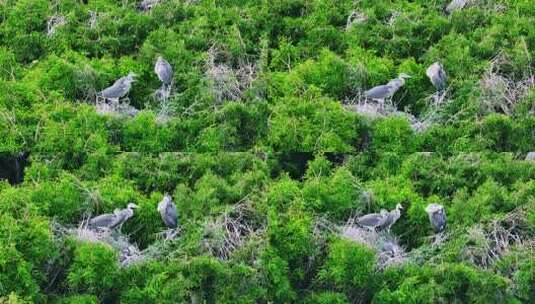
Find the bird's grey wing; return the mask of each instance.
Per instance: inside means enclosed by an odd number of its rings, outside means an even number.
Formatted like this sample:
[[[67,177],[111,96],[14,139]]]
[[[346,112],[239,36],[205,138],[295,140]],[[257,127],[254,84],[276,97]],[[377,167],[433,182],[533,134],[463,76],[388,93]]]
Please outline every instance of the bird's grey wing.
[[[110,223],[109,228],[112,229],[116,228],[118,226],[124,222],[125,220],[126,215],[125,210],[121,210],[114,215],[116,215],[113,221]]]
[[[157,64],[156,67],[156,73],[161,81],[166,84],[170,84],[172,80],[173,76],[173,71],[171,66],[166,60],[162,59],[162,61]]]
[[[440,80],[441,85],[441,89],[444,89],[446,86],[448,79],[446,72],[441,68],[439,70],[438,76]]]
[[[174,228],[176,227],[178,223],[176,222],[178,221],[177,216],[177,210],[175,205],[171,203],[170,205],[169,203],[166,209],[166,218],[168,222],[168,226],[170,226]]]
[[[446,7],[446,11],[449,13],[450,13],[456,10],[461,9],[466,5],[467,0],[454,0],[450,2],[450,4]]]
[[[107,97],[113,97],[113,93],[116,89],[113,84],[112,86],[108,87],[101,91],[102,96]]]
[[[101,92],[104,97],[113,98],[122,97],[127,88],[126,81],[126,77],[123,77],[115,81],[113,85],[105,89]]]
[[[432,216],[433,222],[433,226],[436,228],[434,229],[440,231],[444,230],[446,224],[446,220],[445,213],[443,212],[435,212]]]
[[[90,219],[89,221],[89,225],[95,227],[109,227],[114,221],[116,216],[113,214],[103,214]]]
[[[357,221],[360,225],[365,226],[377,226],[381,224],[384,220],[384,216],[380,214],[374,213],[366,215],[365,215],[359,218],[358,219]]]
[[[365,92],[366,97],[371,98],[383,98],[389,94],[390,90],[391,89],[389,85],[379,85],[381,86],[377,86]]]

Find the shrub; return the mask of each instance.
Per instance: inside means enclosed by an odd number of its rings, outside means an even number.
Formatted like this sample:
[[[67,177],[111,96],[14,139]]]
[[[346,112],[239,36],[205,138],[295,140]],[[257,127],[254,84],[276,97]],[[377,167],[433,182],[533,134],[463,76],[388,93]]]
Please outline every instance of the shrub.
[[[119,286],[117,281],[118,275],[118,267],[116,253],[105,245],[89,243],[79,243],[75,244],[73,261],[69,268],[67,278],[68,287],[72,292],[79,293],[85,293],[98,297],[100,301],[110,301],[116,298]]]
[[[319,279],[329,286],[338,290],[352,295],[357,296],[361,299],[365,299],[369,297],[373,288],[374,275],[376,259],[375,253],[364,245],[354,243],[351,241],[343,239],[333,241],[330,245],[329,253],[325,263],[319,273]]]

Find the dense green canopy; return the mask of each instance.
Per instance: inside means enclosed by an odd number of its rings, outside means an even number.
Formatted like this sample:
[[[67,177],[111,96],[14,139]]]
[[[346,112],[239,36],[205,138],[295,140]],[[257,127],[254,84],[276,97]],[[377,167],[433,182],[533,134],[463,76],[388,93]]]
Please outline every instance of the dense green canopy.
[[[152,0],[156,4],[148,11],[139,10],[139,0],[0,0],[0,303],[412,303],[535,303],[535,161],[523,160],[529,151],[535,151],[535,4],[530,0],[472,0],[462,9],[446,14],[447,0]],[[90,216],[125,208],[129,202],[140,206],[111,241],[80,234],[80,224]],[[391,231],[374,239],[351,224],[356,215],[393,209],[399,203],[405,208]],[[127,97],[119,102],[139,110],[136,116],[100,108],[99,92],[130,72],[138,75]],[[363,99],[363,92],[397,77],[401,72],[412,75],[384,110]],[[174,197],[180,229],[168,239],[157,206],[166,192]],[[153,68],[159,55],[166,59],[175,71],[170,98],[162,101],[157,91],[162,85]],[[436,237],[424,208],[432,202],[444,206],[448,221],[446,232]],[[439,94],[426,76],[426,69],[438,60],[448,75],[448,90]],[[394,262],[376,244],[384,238],[400,246]],[[137,251],[139,260],[126,261],[119,247]]]

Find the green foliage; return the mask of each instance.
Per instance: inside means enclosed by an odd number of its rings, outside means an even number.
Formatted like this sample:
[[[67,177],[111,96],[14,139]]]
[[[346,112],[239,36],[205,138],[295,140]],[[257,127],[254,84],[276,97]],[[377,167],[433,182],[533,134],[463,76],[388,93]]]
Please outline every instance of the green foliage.
[[[106,246],[102,245],[87,243],[77,244],[74,250],[73,261],[68,271],[67,279],[69,290],[76,293],[85,293],[97,296],[103,301],[109,301],[113,299],[117,296],[114,289],[117,285],[118,271],[118,266],[116,262],[116,253]]]
[[[330,246],[328,257],[319,274],[319,278],[327,284],[338,290],[365,298],[369,296],[369,291],[373,285],[376,257],[374,252],[363,245],[356,244],[347,240],[334,240]]]
[[[354,147],[360,141],[359,133],[363,131],[364,127],[357,116],[346,111],[337,103],[332,100],[324,98],[317,99],[311,96],[306,96],[302,98],[290,97],[279,101],[276,106],[272,109],[273,115],[269,121],[270,127],[268,137],[269,143],[278,151],[326,151],[349,152],[354,151]]]
[[[345,168],[339,168],[331,174],[326,173],[327,176],[312,176],[307,179],[303,186],[303,196],[306,206],[310,206],[311,209],[321,214],[331,215],[335,218],[342,219],[352,210],[359,208],[358,201],[360,194],[358,180]]]
[[[460,264],[443,264],[445,265],[430,267],[417,267],[409,266],[402,269],[392,271],[387,274],[388,280],[392,279],[394,284],[381,290],[373,299],[373,303],[431,303],[456,301],[460,301],[472,303],[503,303],[513,299],[507,293],[507,281],[503,278],[485,271],[479,270]]]
[[[137,7],[140,1],[0,0],[0,302],[14,303],[534,303],[533,248],[535,233],[535,162],[523,160],[529,151],[535,151],[535,93],[532,83],[535,52],[534,4],[529,0],[472,1],[468,6],[447,15],[443,10],[449,1],[369,0],[289,0],[161,1],[146,13]],[[392,210],[399,202],[404,208],[399,219],[385,235],[394,237],[404,252],[399,266],[380,267],[387,254],[357,241],[338,237],[354,217],[384,209]],[[133,265],[118,266],[125,252],[108,245],[109,240],[80,241],[77,228],[85,218],[124,208],[129,202],[139,205],[134,214],[112,237],[123,236],[126,244],[139,247],[143,257]],[[138,77],[123,100],[140,111],[132,116],[99,113],[95,106],[97,94],[131,71]],[[412,75],[392,98],[392,106],[376,115],[356,111],[364,104],[373,107],[377,102],[363,99],[365,90],[388,82],[402,72]],[[173,238],[165,239],[165,226],[156,207],[165,193],[171,194],[177,207],[179,228]],[[158,55],[169,61],[174,71],[171,96],[163,103],[155,93],[161,85],[153,66]],[[448,88],[440,105],[425,69],[439,60],[448,74]],[[435,237],[425,210],[429,203],[443,204],[448,218],[446,232]],[[224,259],[206,249],[211,227],[229,254]],[[499,249],[493,248],[493,228],[513,234]],[[415,128],[415,122],[428,119],[428,128]],[[15,186],[8,183],[16,178],[24,180]]]

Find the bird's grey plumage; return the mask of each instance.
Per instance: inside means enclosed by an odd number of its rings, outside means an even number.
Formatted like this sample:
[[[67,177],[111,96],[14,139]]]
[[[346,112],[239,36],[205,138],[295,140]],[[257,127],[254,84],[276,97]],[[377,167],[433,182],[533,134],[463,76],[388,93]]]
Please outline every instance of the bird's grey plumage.
[[[445,9],[447,13],[451,13],[457,10],[463,9],[466,6],[468,2],[468,0],[452,0]]]
[[[125,209],[117,209],[111,214],[103,214],[90,219],[88,223],[90,228],[103,228],[114,229],[121,226],[129,219],[133,216],[134,212],[133,211],[134,208],[138,208],[138,206],[130,202]]]
[[[388,213],[386,210],[382,209],[379,213],[375,213],[369,214],[362,216],[357,219],[357,223],[362,226],[369,229],[376,229],[380,227],[384,226],[385,223],[388,217]]]
[[[406,74],[402,73],[396,78],[391,80],[385,85],[380,85],[373,88],[364,92],[364,94],[367,98],[378,101],[382,104],[384,104],[385,99],[390,99],[405,83],[405,78],[409,78],[410,76]]]
[[[526,156],[525,160],[528,161],[535,161],[535,152],[528,152],[528,154]]]
[[[438,204],[430,204],[425,209],[428,214],[431,224],[435,232],[438,233],[443,232],[445,229],[447,220],[445,211],[443,206]]]
[[[382,252],[387,254],[391,256],[395,256],[400,250],[400,248],[398,244],[393,240],[384,240],[380,248]]]
[[[374,213],[362,216],[357,219],[357,223],[361,226],[369,229],[376,230],[380,231],[385,229],[390,230],[391,226],[400,218],[402,206],[399,204],[397,204],[395,209],[391,211],[387,211],[382,209],[380,213]]]
[[[137,76],[133,73],[129,73],[128,75],[119,79],[115,81],[113,85],[103,90],[99,93],[103,98],[113,100],[118,100],[123,97],[127,95],[131,88],[132,84],[135,80],[134,77]]]
[[[429,66],[426,71],[426,74],[430,80],[437,90],[441,91],[445,89],[447,84],[447,76],[445,71],[442,65],[438,62],[436,62]]]
[[[365,91],[365,96],[368,98],[376,100],[383,100],[393,95],[393,87],[387,84],[388,85],[380,85],[373,88],[369,90]]]
[[[138,8],[144,11],[147,11],[151,9],[158,4],[161,0],[143,0],[138,4]]]
[[[169,194],[165,194],[163,200],[159,203],[157,208],[160,214],[162,219],[167,227],[170,228],[177,228],[178,222],[177,212],[176,205],[172,202],[172,198]]]
[[[164,85],[171,85],[173,78],[173,70],[169,62],[160,56],[159,58],[158,56],[155,66],[155,72],[160,80]]]
[[[390,230],[391,226],[395,224],[400,217],[401,215],[401,209],[403,209],[402,205],[401,204],[397,204],[395,209],[394,209],[389,212],[388,213],[387,220],[385,221],[384,228],[387,228],[385,229]]]

